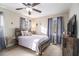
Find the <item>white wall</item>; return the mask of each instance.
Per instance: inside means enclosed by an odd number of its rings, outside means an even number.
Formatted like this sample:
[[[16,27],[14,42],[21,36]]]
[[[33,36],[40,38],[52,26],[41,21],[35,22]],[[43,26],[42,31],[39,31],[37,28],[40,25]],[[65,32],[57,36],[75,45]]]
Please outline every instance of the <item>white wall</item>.
[[[14,37],[14,32],[15,28],[19,28],[20,24],[19,21],[20,23],[20,17],[21,17],[23,16],[14,12],[0,7],[0,11],[3,12],[4,20],[4,22],[5,26],[4,24],[5,28],[5,38],[8,37],[6,38],[10,38]],[[8,39],[8,41],[10,40],[12,39]],[[13,24],[10,23],[13,22]],[[25,17],[24,15],[23,17]]]
[[[4,19],[5,29],[5,36],[9,37],[8,36],[10,37],[11,36],[13,35],[13,32],[12,32],[14,28],[18,28],[19,26],[19,22],[20,16],[17,14],[13,12],[3,8],[0,8],[0,11],[3,12]],[[13,24],[10,23],[13,22]]]
[[[77,35],[78,33],[77,37],[79,38],[79,4],[75,3],[77,4],[73,4],[70,9],[69,16],[69,20],[74,14],[77,15]]]
[[[44,33],[47,34],[48,21],[48,18],[52,17],[52,18],[60,16],[62,16],[64,21],[65,31],[67,31],[67,24],[69,12],[64,12],[59,14],[53,15],[51,15],[39,18],[33,19],[34,20],[35,20],[38,25],[36,28],[37,35],[38,34],[45,34],[41,32],[41,30],[40,26],[44,27],[46,29],[42,31],[46,32]]]

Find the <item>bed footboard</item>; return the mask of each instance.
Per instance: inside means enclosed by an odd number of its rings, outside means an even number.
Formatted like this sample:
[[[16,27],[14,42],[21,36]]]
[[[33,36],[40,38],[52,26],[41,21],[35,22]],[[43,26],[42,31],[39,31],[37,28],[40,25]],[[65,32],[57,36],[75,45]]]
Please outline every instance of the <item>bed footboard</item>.
[[[41,43],[40,44],[38,48],[39,48],[39,52],[37,52],[38,55],[42,55],[42,53],[50,44],[49,39],[48,41],[44,41]]]

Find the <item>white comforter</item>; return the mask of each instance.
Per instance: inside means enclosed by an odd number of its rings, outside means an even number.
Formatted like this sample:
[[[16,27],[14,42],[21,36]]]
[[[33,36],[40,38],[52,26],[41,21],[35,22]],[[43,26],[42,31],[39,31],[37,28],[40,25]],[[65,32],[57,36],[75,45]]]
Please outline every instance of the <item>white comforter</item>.
[[[19,45],[32,49],[34,51],[39,51],[38,47],[40,43],[46,40],[48,40],[48,37],[45,35],[33,35],[31,36],[20,36],[18,37]]]

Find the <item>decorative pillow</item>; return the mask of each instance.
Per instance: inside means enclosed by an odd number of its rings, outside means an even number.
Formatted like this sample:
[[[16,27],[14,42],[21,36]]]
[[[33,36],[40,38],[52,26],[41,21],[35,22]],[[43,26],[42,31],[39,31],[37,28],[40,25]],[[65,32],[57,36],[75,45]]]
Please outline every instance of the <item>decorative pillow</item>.
[[[24,36],[24,31],[21,31],[22,36]]]
[[[24,33],[25,35],[23,36],[28,36],[28,31],[24,31]]]
[[[25,31],[21,31],[22,36],[31,36],[33,34],[31,32]]]
[[[28,32],[28,36],[31,36],[33,34],[30,32]]]

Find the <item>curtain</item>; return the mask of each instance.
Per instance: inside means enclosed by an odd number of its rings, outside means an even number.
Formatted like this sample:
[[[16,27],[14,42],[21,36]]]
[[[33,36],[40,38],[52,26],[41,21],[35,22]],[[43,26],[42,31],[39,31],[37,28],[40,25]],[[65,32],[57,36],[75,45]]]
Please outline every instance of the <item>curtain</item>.
[[[0,49],[7,47],[5,45],[5,41],[4,38],[5,40],[4,35],[4,23],[3,14],[4,13],[0,12]]]
[[[53,18],[48,18],[48,35],[50,42],[50,43],[57,44],[61,44],[62,39],[63,35],[62,34],[64,30],[64,26],[63,19],[62,17],[57,17]]]
[[[57,43],[61,44],[63,38],[61,37],[63,37],[64,25],[63,27],[64,24],[62,18],[63,17],[57,17],[57,27],[58,25],[57,30]]]
[[[52,18],[48,18],[48,32],[47,30],[48,33],[47,34],[49,38],[50,44],[52,41]]]
[[[58,27],[58,26],[57,22],[58,24],[57,18],[58,17],[52,19],[52,43],[55,44],[57,43],[57,40],[58,36],[57,38],[58,29],[57,31]]]

